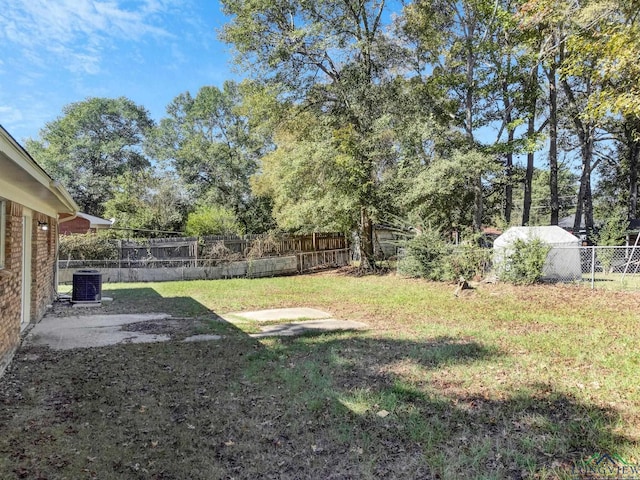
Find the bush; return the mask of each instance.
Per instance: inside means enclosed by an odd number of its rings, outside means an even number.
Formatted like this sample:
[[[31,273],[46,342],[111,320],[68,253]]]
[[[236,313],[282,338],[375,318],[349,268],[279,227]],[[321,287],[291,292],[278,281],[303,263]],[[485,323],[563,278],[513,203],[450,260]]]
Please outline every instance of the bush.
[[[276,256],[280,254],[280,248],[281,246],[280,237],[271,232],[267,232],[254,239],[245,253],[247,258],[251,259],[260,258],[271,256]]]
[[[438,230],[427,229],[406,242],[405,243],[405,255],[399,260],[398,267],[399,273],[406,276],[424,278],[436,281],[444,281],[457,280],[461,277],[468,279],[481,277],[485,274],[490,258],[490,250],[480,246],[477,236],[472,236],[458,246],[446,241]]]
[[[404,256],[399,260],[398,271],[403,275],[418,278],[426,278],[432,280],[446,280],[448,275],[445,267],[444,260],[451,253],[451,245],[446,243],[442,238],[438,230],[427,229],[406,242]]]
[[[458,279],[462,277],[466,279],[471,279],[485,276],[490,260],[491,249],[481,247],[475,238],[455,247],[451,252],[444,260],[448,279]]]
[[[118,259],[119,250],[115,241],[104,236],[91,233],[81,234],[64,235],[60,237],[59,248],[59,259],[64,260],[114,260]]]
[[[611,215],[599,231],[595,238],[597,245],[602,246],[612,247],[624,245],[626,233],[629,227],[629,223],[626,214],[623,210],[618,209]],[[614,259],[617,251],[613,248],[598,249],[598,259],[602,265],[605,273],[611,273]]]
[[[200,257],[201,262],[206,266],[215,266],[221,264],[229,263],[242,260],[243,256],[239,253],[235,253],[225,246],[224,241],[219,241],[210,245],[205,245],[201,254]]]
[[[513,249],[500,266],[501,270],[500,275],[501,280],[516,284],[523,284],[527,285],[537,283],[541,281],[543,273],[543,269],[546,259],[551,247],[540,239],[536,238],[529,241],[518,239],[513,243]]]

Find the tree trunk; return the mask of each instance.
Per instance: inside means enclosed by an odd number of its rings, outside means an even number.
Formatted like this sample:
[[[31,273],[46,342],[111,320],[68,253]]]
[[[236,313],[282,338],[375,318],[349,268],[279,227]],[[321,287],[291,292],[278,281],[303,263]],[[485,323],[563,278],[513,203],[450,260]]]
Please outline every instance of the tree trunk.
[[[504,189],[504,211],[503,211],[505,222],[510,226],[513,204],[513,155],[510,151],[506,156],[505,165],[505,169],[506,183]],[[513,141],[514,132],[510,130],[509,135],[510,141]]]
[[[365,207],[361,207],[360,231],[359,234],[360,262],[360,268],[364,270],[372,270],[375,266],[374,248],[373,233],[374,235],[373,223],[369,216]]]
[[[549,118],[549,168],[550,206],[551,210],[550,225],[558,225],[559,217],[558,177],[558,171],[557,130],[558,126],[557,111],[557,83],[556,79],[557,71],[555,64],[552,64],[547,71],[547,75],[549,83],[549,107],[550,111]]]
[[[530,213],[532,202],[532,183],[533,177],[535,156],[534,152],[528,152],[527,157],[527,164],[524,185],[524,195],[523,208],[522,225],[527,226],[530,221]],[[535,133],[535,106],[530,115],[528,122],[528,132],[529,138],[532,138]]]
[[[574,219],[573,230],[574,233],[579,232],[583,213],[584,198],[586,189],[586,178],[583,164],[582,175],[581,173],[580,184],[576,207],[576,211]]]
[[[528,81],[527,90],[529,97],[529,106],[527,135],[529,139],[533,139],[536,133],[536,129],[535,125],[537,109],[537,99],[538,77],[539,67],[537,66],[532,70],[531,75]],[[532,186],[534,167],[535,153],[532,151],[527,153],[527,161],[524,185],[523,212],[522,219],[522,225],[527,226],[530,222],[530,216],[532,201]]]
[[[582,142],[581,152],[582,156],[582,170],[580,182],[580,186],[573,229],[575,233],[580,230],[582,217],[584,216],[585,224],[585,229],[588,235],[592,233],[594,221],[593,220],[593,211],[591,181],[592,162],[593,152],[593,137],[592,126],[586,125],[587,131],[580,135]]]
[[[591,122],[582,120],[577,102],[572,88],[567,79],[563,79],[562,82],[563,89],[571,107],[570,111],[575,130],[580,142],[582,162],[582,172],[580,182],[580,186],[574,222],[574,231],[580,231],[582,216],[584,215],[586,233],[589,237],[593,232],[594,221],[593,220],[593,211],[591,181],[591,174],[593,166],[593,155],[595,140],[595,127]],[[591,82],[586,78],[585,91],[587,98],[591,93]]]
[[[476,58],[472,46],[468,44],[467,48],[466,81],[465,116],[465,127],[469,148],[473,149],[475,146],[473,119],[474,97],[475,90],[474,81],[474,75]],[[473,228],[476,232],[480,232],[482,228],[483,210],[483,199],[482,174],[480,173],[475,180],[473,188],[474,194]]]
[[[636,121],[627,119],[625,126],[625,139],[627,144],[628,154],[629,180],[628,211],[628,219],[632,220],[638,217],[638,173],[640,150],[640,143],[637,139],[639,125]],[[629,126],[630,122],[632,126]]]

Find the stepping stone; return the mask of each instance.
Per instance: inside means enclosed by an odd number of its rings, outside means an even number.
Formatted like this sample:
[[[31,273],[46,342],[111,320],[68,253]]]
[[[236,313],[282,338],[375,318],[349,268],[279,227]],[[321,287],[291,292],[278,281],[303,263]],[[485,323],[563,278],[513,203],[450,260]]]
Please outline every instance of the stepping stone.
[[[300,322],[294,322],[277,325],[272,325],[260,327],[262,333],[250,334],[251,337],[256,338],[275,336],[290,336],[299,335],[308,332],[326,332],[346,330],[359,330],[366,329],[367,325],[360,322],[331,319],[324,319],[320,320],[312,320]]]
[[[317,309],[309,308],[284,308],[280,309],[273,309],[244,312],[231,312],[221,317],[232,323],[235,321],[257,321],[259,322],[285,320],[316,319],[327,319],[331,318],[331,314]]]
[[[219,340],[222,338],[221,335],[209,334],[198,334],[200,335],[195,335],[188,337],[183,340],[183,342],[201,342],[206,341]]]

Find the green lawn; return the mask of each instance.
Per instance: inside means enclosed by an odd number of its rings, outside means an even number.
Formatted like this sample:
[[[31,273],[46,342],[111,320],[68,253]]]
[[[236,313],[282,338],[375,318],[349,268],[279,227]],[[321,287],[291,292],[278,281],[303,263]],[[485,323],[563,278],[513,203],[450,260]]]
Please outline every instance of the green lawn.
[[[631,272],[625,275],[621,273],[608,273],[596,272],[593,278],[593,286],[598,289],[635,291],[640,291],[640,273]],[[592,279],[590,274],[583,276],[582,280],[584,285],[592,286]]]
[[[640,294],[603,291],[566,286],[513,287],[505,285],[482,285],[466,296],[453,297],[454,286],[399,278],[392,275],[359,277],[331,273],[286,278],[105,285],[104,295],[114,297],[99,313],[167,312],[178,318],[199,320],[198,330],[223,333],[223,341],[194,344],[173,342],[59,352],[30,348],[22,349],[0,383],[0,478],[151,478],[155,479],[276,478],[356,478],[457,479],[576,478],[571,469],[597,454],[611,453],[631,465],[640,464],[640,396],[637,379],[640,363],[638,316]],[[231,311],[303,306],[325,309],[339,318],[369,323],[369,331],[256,340],[246,336],[256,325],[228,325],[217,316]]]

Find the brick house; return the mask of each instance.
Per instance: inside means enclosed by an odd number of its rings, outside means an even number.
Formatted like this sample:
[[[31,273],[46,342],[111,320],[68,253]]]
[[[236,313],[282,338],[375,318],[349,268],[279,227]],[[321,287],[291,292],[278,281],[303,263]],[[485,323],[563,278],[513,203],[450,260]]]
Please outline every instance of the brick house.
[[[78,234],[95,233],[100,230],[111,228],[114,222],[113,220],[108,220],[81,212],[78,212],[75,218],[69,219],[67,222],[67,217],[72,217],[71,214],[61,216],[62,223],[60,223],[59,232],[61,235],[72,234]]]
[[[43,170],[14,138],[0,124],[0,206],[0,374],[5,370],[19,344],[21,331],[29,324],[40,320],[56,295],[56,263],[59,219],[62,214],[76,215],[78,207],[63,187],[56,182]]]

